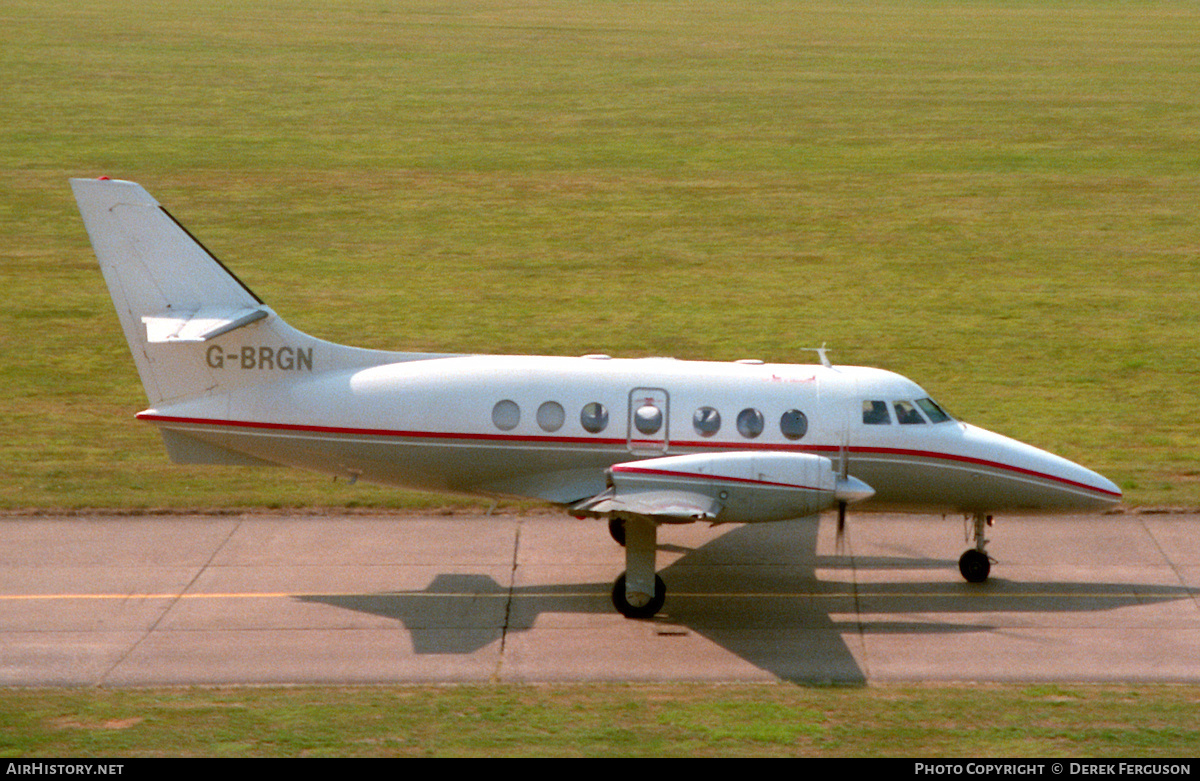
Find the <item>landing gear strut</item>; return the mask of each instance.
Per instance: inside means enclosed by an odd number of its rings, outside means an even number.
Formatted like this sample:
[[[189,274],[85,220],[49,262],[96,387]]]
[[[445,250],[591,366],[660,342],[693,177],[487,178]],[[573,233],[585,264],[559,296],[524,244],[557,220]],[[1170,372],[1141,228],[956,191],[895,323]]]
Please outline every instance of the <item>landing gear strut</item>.
[[[617,611],[628,618],[650,618],[662,608],[665,601],[666,589],[662,580],[655,572],[656,544],[657,525],[645,518],[631,517],[621,523],[623,533],[626,557],[626,571],[615,580],[612,591],[612,602]],[[615,527],[615,523],[610,523],[610,531]]]
[[[959,561],[960,572],[966,581],[973,583],[981,583],[986,581],[989,577],[992,560],[986,551],[986,545],[988,541],[985,537],[986,526],[991,525],[992,517],[981,513],[975,513],[973,519],[973,538],[975,547],[964,552]]]

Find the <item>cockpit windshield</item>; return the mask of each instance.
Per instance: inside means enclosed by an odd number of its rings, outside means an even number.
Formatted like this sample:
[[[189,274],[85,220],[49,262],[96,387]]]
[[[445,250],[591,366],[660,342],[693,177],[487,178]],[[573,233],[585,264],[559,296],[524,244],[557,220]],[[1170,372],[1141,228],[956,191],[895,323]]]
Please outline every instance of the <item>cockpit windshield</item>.
[[[925,414],[932,423],[937,423],[953,420],[938,404],[929,398],[916,399],[916,404]]]
[[[926,422],[910,401],[895,401],[894,406],[896,418],[900,424],[923,424]]]
[[[904,425],[931,423],[935,424],[953,420],[944,410],[930,398],[920,398],[915,401],[903,400],[893,400],[890,405],[885,400],[864,400],[862,406],[864,425],[890,425],[893,412],[897,423]]]

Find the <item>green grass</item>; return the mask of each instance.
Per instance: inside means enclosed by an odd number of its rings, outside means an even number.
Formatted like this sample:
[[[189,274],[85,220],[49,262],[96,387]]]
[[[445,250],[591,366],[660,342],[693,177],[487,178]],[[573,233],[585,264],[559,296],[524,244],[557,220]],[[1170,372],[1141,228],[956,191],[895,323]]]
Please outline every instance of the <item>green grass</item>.
[[[1196,425],[1200,180],[1200,8],[1175,2],[868,2],[440,3],[196,2],[182,15],[173,6],[119,1],[99,6],[12,0],[0,29],[0,262],[9,297],[0,314],[0,390],[7,413],[0,429],[0,508],[424,505],[458,502],[282,472],[172,467],[152,429],[131,420],[144,401],[65,179],[101,174],[139,180],[292,324],[324,338],[387,349],[812,360],[802,349],[828,342],[836,361],[887,367],[914,378],[959,416],[1088,464],[1122,484],[1130,504],[1200,505],[1200,430]]]
[[[1200,749],[1200,731],[1194,718],[1200,695],[1192,687],[964,686],[851,689],[759,685],[721,687],[716,698],[711,685],[549,686],[230,689],[102,690],[10,690],[0,692],[0,757],[138,757],[551,756],[762,756],[1140,758],[1194,757]]]

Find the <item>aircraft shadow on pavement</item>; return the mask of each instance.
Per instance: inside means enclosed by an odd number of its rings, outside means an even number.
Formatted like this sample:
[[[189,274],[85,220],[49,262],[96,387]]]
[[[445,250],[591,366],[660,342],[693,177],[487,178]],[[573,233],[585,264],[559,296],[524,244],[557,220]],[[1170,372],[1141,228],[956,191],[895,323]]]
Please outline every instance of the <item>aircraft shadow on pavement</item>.
[[[783,680],[810,683],[863,683],[866,679],[844,637],[880,633],[936,634],[993,631],[997,615],[1094,612],[1192,597],[1186,587],[1124,583],[1020,582],[993,576],[986,584],[968,584],[959,578],[955,561],[926,558],[822,556],[816,554],[817,522],[744,525],[684,554],[660,572],[669,589],[663,613],[650,620],[663,635],[693,632]],[[478,651],[509,633],[527,631],[542,614],[613,615],[608,582],[506,588],[487,575],[441,573],[422,591],[351,595],[305,595],[297,599],[372,614],[401,622],[411,635],[415,654],[464,654]],[[933,579],[866,582],[854,573],[880,569],[939,572]]]

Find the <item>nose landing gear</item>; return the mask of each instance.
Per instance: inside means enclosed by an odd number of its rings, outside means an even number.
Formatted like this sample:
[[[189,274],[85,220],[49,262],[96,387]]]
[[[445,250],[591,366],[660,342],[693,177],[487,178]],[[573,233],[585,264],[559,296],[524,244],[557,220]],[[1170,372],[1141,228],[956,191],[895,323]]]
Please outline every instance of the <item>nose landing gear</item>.
[[[987,554],[970,548],[960,557],[959,564],[960,571],[965,580],[972,583],[981,583],[987,580],[990,573],[991,560]]]
[[[989,577],[992,560],[986,551],[986,545],[988,541],[985,537],[986,527],[992,524],[992,516],[981,513],[975,513],[973,517],[973,539],[976,546],[964,552],[959,561],[960,572],[966,581],[973,583],[981,583],[986,581]]]

